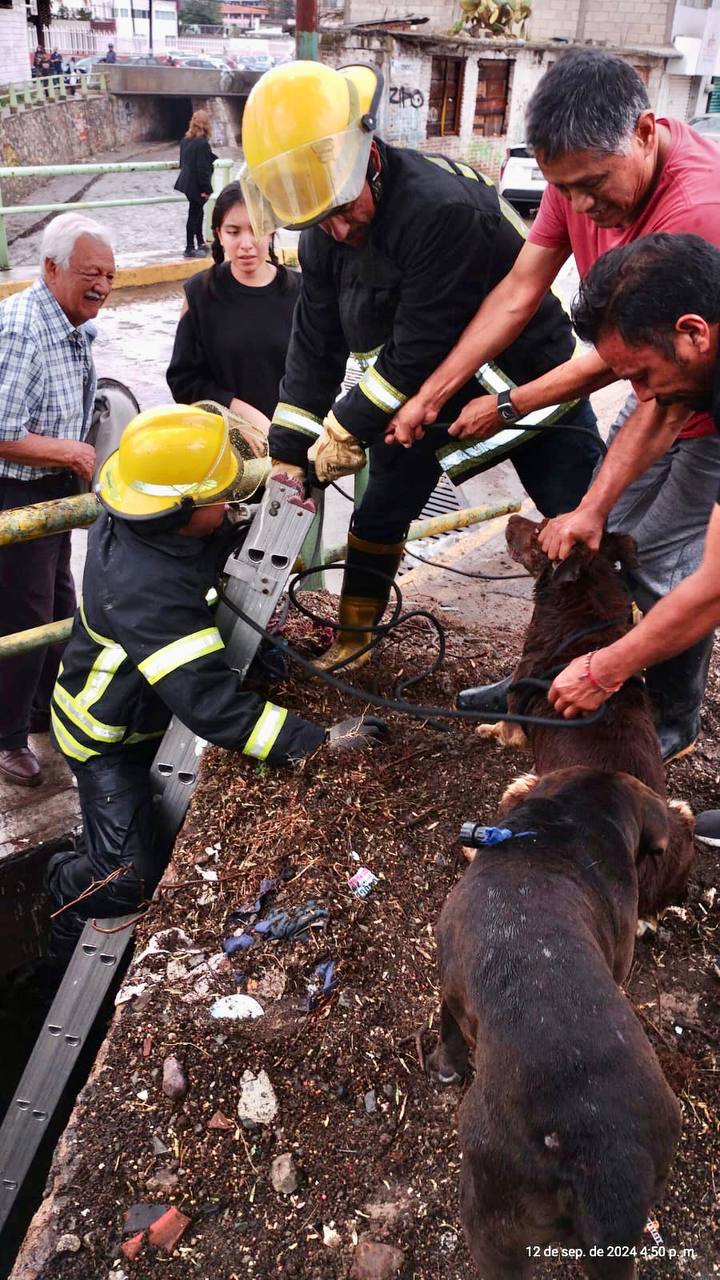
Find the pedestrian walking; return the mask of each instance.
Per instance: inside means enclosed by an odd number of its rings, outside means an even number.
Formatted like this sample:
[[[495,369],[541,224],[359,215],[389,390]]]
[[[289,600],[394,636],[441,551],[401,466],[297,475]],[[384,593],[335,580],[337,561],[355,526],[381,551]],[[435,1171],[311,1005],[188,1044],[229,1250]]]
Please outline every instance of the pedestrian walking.
[[[114,45],[110,43],[107,50],[104,61],[109,64],[115,64],[117,61],[117,55],[114,49]]]
[[[66,68],[66,82],[70,96],[74,97],[79,80],[79,75],[75,58],[71,57]]]
[[[212,189],[212,167],[216,156],[211,149],[209,141],[211,129],[209,114],[203,109],[193,112],[188,129],[180,144],[180,173],[173,187],[185,195],[188,201],[188,211],[186,227],[186,245],[184,256],[188,258],[206,256],[208,247],[203,239],[203,209]]]
[[[62,57],[56,48],[52,52],[50,58],[50,73],[54,78],[59,79],[63,73],[63,64]]]
[[[654,117],[643,80],[629,63],[610,53],[586,50],[565,54],[543,76],[528,105],[525,135],[548,182],[537,217],[518,261],[487,298],[450,355],[397,414],[391,428],[393,437],[405,445],[435,419],[453,391],[482,362],[492,360],[505,343],[522,328],[565,261],[573,254],[582,278],[604,252],[656,232],[695,233],[720,247],[720,192],[717,145],[679,120]],[[709,414],[651,400],[640,405],[631,394],[611,432],[609,453],[580,506],[548,524],[539,537],[544,550],[553,559],[566,555],[575,541],[597,549],[604,528],[634,536],[638,546],[638,564],[628,579],[637,605],[645,613],[701,563],[708,521],[720,483],[720,443]],[[594,352],[555,370],[545,379],[523,379],[504,406],[494,394],[474,400],[464,408],[449,431],[458,440],[484,440],[559,396],[576,396],[609,384],[616,376]],[[697,738],[713,635],[645,673],[664,759],[671,760],[691,749]],[[484,688],[475,699],[472,689],[461,695],[462,706],[483,706]]]
[[[69,496],[94,476],[95,450],[84,442],[92,421],[96,376],[90,348],[96,331],[93,321],[111,290],[115,267],[111,241],[107,229],[81,213],[66,213],[52,220],[44,231],[41,248],[42,276],[32,286],[0,303],[0,507],[2,511]],[[70,533],[65,533],[0,547],[0,595],[3,605],[0,634],[10,634],[70,616],[76,604],[70,565]],[[51,645],[0,662],[0,774],[18,785],[35,786],[43,780],[40,764],[28,744],[28,733],[48,730],[50,696],[59,665],[61,647]]]
[[[228,184],[217,197],[212,216],[212,253],[215,265],[185,282],[185,298],[166,378],[176,402],[216,401],[267,435],[278,399],[301,277],[278,262],[271,235],[256,239],[238,181]]]

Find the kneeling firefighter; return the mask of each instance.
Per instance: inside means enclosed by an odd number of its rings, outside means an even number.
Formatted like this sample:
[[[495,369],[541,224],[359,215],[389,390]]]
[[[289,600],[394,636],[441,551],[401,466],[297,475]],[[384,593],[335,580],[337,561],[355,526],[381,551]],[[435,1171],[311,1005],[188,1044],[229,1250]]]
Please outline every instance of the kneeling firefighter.
[[[387,145],[374,135],[383,82],[377,69],[361,65],[340,68],[300,61],[268,71],[251,90],[243,116],[242,139],[246,163],[240,180],[257,237],[283,226],[301,230],[302,287],[270,438],[271,457],[304,476],[310,459],[321,484],[363,469],[369,446],[369,482],[352,521],[340,609],[341,631],[324,664],[352,659],[385,609],[391,579],[399,566],[409,522],[419,514],[444,470],[457,484],[509,455],[526,490],[547,517],[572,509],[586,491],[601,452],[595,421],[587,399],[541,411],[531,421],[574,423],[585,431],[539,434],[520,429],[464,446],[437,427],[407,450],[383,440],[391,417],[449,352],[486,295],[511,267],[524,243],[513,211],[501,203],[494,187],[467,165]],[[525,330],[498,358],[497,365],[486,366],[447,403],[448,422],[478,393],[478,382],[501,395],[501,411],[510,426],[519,420],[510,400],[510,388],[552,369],[574,353],[571,325],[558,300],[548,292]],[[350,353],[364,371],[357,386],[337,399]]]
[[[241,677],[225,661],[224,645],[206,597],[244,531],[228,520],[240,465],[222,416],[182,405],[142,412],[127,425],[118,448],[102,466],[96,492],[105,509],[90,530],[81,602],[52,697],[51,714],[53,737],[77,779],[83,827],[76,851],[57,854],[50,862],[47,885],[57,905],[71,904],[96,881],[107,882],[54,920],[49,958],[60,964],[68,959],[86,918],[128,914],[153,893],[172,851],[163,846],[155,824],[149,770],[158,745],[173,713],[198,737],[278,766],[311,754],[326,741],[331,748],[362,747],[380,736],[384,726],[372,718],[350,720],[327,730],[242,689]]]

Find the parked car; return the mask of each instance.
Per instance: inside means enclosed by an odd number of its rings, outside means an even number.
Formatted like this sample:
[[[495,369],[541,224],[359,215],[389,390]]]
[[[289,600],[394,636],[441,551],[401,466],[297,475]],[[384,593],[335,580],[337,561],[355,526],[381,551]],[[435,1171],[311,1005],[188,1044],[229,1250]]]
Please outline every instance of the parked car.
[[[107,65],[102,57],[95,55],[91,55],[77,60],[75,64],[75,69],[78,75],[87,77],[87,82],[88,88],[93,88],[99,86],[99,74],[104,72]]]
[[[243,58],[243,65],[246,70],[263,73],[273,68],[275,64],[274,60],[270,55],[264,54],[258,54],[256,55],[250,55]]]
[[[713,113],[699,116],[689,121],[690,126],[703,136],[707,137],[716,142],[720,143],[720,113]]]
[[[520,213],[526,215],[538,207],[547,183],[539,167],[535,158],[524,144],[518,144],[508,148],[500,169],[499,192]]]

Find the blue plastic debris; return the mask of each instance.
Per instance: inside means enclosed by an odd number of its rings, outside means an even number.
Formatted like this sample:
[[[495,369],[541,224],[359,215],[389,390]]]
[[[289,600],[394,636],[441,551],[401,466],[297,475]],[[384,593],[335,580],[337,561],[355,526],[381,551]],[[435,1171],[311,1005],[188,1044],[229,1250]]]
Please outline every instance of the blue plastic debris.
[[[314,969],[312,977],[308,986],[308,1000],[307,1005],[308,1011],[312,1011],[320,1006],[329,996],[334,988],[335,978],[335,961],[331,959],[320,964]]]
[[[323,927],[330,916],[327,908],[319,906],[313,899],[289,912],[278,909],[273,910],[263,920],[258,920],[240,935],[225,940],[222,947],[226,955],[231,955],[240,949],[247,949],[252,946],[257,935],[273,940],[307,941],[308,929],[314,926]]]

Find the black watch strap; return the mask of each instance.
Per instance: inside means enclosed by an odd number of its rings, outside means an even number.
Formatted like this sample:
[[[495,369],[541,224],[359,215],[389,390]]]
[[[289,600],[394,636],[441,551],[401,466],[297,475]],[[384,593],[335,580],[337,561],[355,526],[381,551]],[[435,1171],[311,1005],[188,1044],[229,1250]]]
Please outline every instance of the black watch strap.
[[[497,401],[497,410],[498,414],[504,423],[511,425],[515,423],[520,419],[521,415],[515,408],[512,403],[511,396],[511,390],[507,389],[498,394]]]

